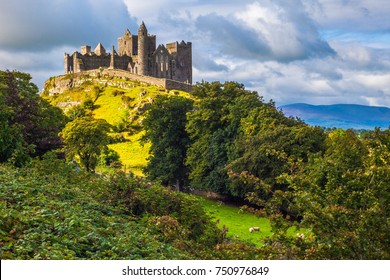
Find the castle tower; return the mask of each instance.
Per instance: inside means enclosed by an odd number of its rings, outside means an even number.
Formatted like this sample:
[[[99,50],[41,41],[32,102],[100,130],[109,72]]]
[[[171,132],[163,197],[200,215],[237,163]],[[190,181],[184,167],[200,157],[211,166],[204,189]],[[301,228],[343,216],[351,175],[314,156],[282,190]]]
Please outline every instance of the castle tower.
[[[73,72],[73,60],[69,54],[65,53],[64,56],[64,73],[67,74]]]
[[[81,46],[81,54],[84,55],[88,54],[89,56],[91,53],[91,46],[85,45],[87,46]]]
[[[148,66],[149,45],[148,42],[148,31],[143,21],[139,28],[138,33],[138,73],[136,74],[143,75],[149,75]]]
[[[118,40],[118,52],[119,56],[128,55],[126,56],[131,56],[136,54],[137,48],[137,36],[133,36],[129,30],[127,29],[126,29],[124,34],[123,37],[119,37]]]

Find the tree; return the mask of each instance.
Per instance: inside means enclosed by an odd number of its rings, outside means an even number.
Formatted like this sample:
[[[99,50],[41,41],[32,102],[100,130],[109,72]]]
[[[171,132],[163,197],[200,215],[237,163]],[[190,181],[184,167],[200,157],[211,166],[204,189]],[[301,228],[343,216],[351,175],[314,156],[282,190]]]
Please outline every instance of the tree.
[[[230,161],[226,168],[228,171],[230,179],[229,183],[232,193],[241,198],[245,198],[254,204],[264,207],[266,203],[270,202],[274,206],[276,211],[283,210],[287,210],[283,204],[278,206],[275,201],[271,201],[276,191],[286,191],[289,185],[279,181],[278,177],[283,174],[292,172],[297,164],[302,161],[307,162],[308,158],[311,153],[323,152],[325,147],[325,135],[323,130],[318,127],[312,127],[307,125],[301,121],[287,117],[272,104],[265,104],[251,111],[247,118],[242,119],[240,129],[240,134],[235,140],[230,153]]]
[[[12,161],[15,165],[20,166],[24,164],[32,156],[40,156],[50,150],[60,147],[61,143],[58,134],[65,125],[67,120],[60,109],[53,106],[39,96],[37,86],[31,82],[31,77],[29,74],[13,71],[0,71],[0,124],[1,128],[0,137],[0,161]]]
[[[292,203],[302,218],[301,226],[311,228],[312,236],[311,240],[306,239],[301,245],[308,248],[304,251],[310,254],[309,258],[328,259],[389,259],[390,230],[389,217],[390,194],[389,190],[390,182],[390,136],[389,129],[382,132],[378,130],[368,133],[361,140],[351,131],[336,130],[330,133],[326,140],[327,149],[324,155],[318,154],[311,156],[307,164],[300,163],[293,174],[284,176],[293,193]]]
[[[87,112],[83,105],[76,105],[70,108],[70,109],[66,111],[66,114],[70,119],[72,121],[78,118],[81,118],[87,116]]]
[[[175,185],[178,189],[182,190],[184,185],[188,180],[188,171],[184,163],[188,146],[190,142],[188,135],[185,129],[186,121],[186,113],[192,109],[193,101],[187,98],[176,96],[167,97],[165,96],[158,96],[148,110],[143,121],[143,125],[146,132],[142,141],[150,141],[151,145],[150,151],[151,155],[144,171],[150,179],[156,179],[167,185]]]
[[[67,124],[60,134],[64,142],[66,155],[68,160],[76,160],[81,166],[85,168],[87,172],[93,171],[97,164],[99,156],[103,150],[107,148],[110,138],[107,133],[109,132],[110,126],[104,119],[94,119],[91,117],[85,117],[83,118],[78,118]]]
[[[216,82],[211,83],[203,82],[195,86],[193,93],[196,99],[194,106],[194,110],[188,113],[187,118],[188,122],[186,128],[190,136],[192,142],[189,148],[186,163],[191,171],[190,173],[191,185],[199,189],[205,189],[224,194],[229,194],[227,172],[225,168],[228,162],[228,157],[231,146],[237,134],[241,119],[246,117],[252,109],[256,108],[262,104],[262,99],[258,96],[257,92],[245,90],[244,85],[233,82],[227,82],[223,84]]]

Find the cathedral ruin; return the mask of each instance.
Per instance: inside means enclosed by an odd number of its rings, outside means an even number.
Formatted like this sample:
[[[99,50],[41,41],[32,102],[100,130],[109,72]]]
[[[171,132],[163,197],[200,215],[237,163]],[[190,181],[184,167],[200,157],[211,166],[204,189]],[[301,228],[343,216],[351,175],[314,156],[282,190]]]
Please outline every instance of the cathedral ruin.
[[[192,46],[191,42],[178,42],[170,43],[156,47],[156,35],[150,35],[143,21],[138,30],[138,34],[133,36],[127,28],[122,38],[118,38],[118,52],[112,47],[111,54],[107,52],[100,42],[92,52],[91,46],[81,46],[81,52],[75,52],[71,55],[65,53],[64,62],[64,66],[65,74],[74,73],[102,68],[117,69],[128,71],[133,74],[168,79],[184,83],[192,84]]]

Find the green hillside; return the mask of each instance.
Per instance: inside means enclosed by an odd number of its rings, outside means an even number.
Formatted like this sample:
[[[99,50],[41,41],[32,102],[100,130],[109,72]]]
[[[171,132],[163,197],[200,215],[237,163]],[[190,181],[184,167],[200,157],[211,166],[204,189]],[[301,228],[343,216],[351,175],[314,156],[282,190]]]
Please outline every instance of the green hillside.
[[[178,95],[191,98],[190,94],[186,92],[175,90],[170,91],[159,87],[145,84],[125,78],[117,77],[95,77],[88,75],[82,75],[77,77],[77,79],[70,75],[66,75],[61,77],[56,77],[62,79],[63,83],[73,83],[72,88],[60,89],[60,94],[50,94],[50,89],[56,86],[53,78],[49,79],[45,84],[42,96],[50,101],[52,105],[59,107],[67,114],[73,108],[87,101],[93,101],[92,113],[95,118],[104,119],[113,126],[116,135],[121,134],[121,141],[108,146],[119,154],[124,170],[133,172],[135,175],[142,176],[142,169],[146,164],[150,146],[149,144],[141,145],[140,139],[144,133],[141,126],[142,122],[143,114],[158,95]]]
[[[358,134],[351,130],[336,129],[327,131],[319,127],[312,127],[295,118],[288,118],[271,102],[265,103],[259,95],[236,82],[203,82],[196,85],[190,93],[167,90],[132,80],[123,73],[98,71],[61,76],[49,79],[40,97],[28,73],[0,71],[0,258],[5,259],[298,259],[389,259],[389,230],[388,215],[390,175],[390,131],[377,129]],[[215,203],[176,190],[197,190],[211,198],[222,200]],[[250,202],[241,209],[228,206],[229,201]],[[150,146],[142,144],[141,139],[150,141]],[[141,175],[144,169],[147,179],[133,174]]]

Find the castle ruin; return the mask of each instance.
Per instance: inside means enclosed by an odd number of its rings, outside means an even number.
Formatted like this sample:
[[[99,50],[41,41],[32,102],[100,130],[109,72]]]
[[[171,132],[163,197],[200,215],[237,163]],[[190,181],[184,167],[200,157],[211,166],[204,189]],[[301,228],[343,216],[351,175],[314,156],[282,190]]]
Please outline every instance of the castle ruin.
[[[192,84],[192,42],[170,43],[156,47],[156,35],[150,35],[143,21],[138,30],[138,35],[132,35],[127,28],[123,36],[118,39],[118,52],[115,51],[115,47],[113,45],[111,53],[107,52],[100,42],[92,52],[91,46],[81,46],[81,52],[75,52],[71,55],[65,53],[64,62],[64,66],[65,74],[71,73],[75,73],[102,68],[117,69],[128,71],[133,74],[168,79],[188,84]]]

